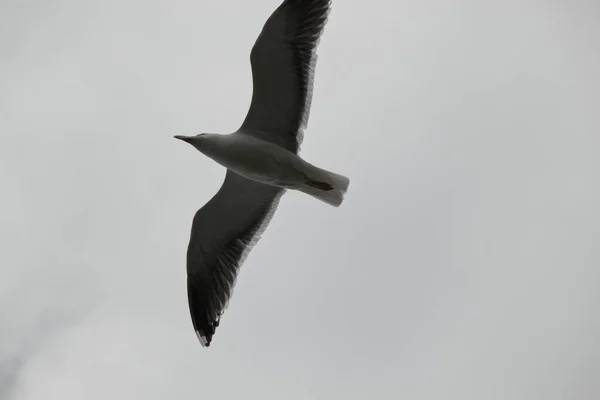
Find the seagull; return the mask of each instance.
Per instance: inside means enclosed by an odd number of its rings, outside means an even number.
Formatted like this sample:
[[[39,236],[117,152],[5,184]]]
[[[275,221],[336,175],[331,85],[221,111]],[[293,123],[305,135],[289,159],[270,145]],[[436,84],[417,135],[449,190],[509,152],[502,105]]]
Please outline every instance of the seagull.
[[[231,297],[240,267],[272,218],[281,197],[286,190],[298,190],[335,207],[341,204],[349,185],[347,177],[317,167],[302,159],[298,154],[309,116],[316,59],[316,49],[331,7],[331,0],[285,0],[272,14],[266,22],[251,51],[250,57],[253,81],[253,93],[250,108],[240,128],[233,133],[223,135],[204,133],[193,136],[178,135],[174,137],[190,144],[202,153],[227,169],[221,189],[194,215],[187,252],[187,287],[189,308],[194,329],[202,346],[208,348]]]

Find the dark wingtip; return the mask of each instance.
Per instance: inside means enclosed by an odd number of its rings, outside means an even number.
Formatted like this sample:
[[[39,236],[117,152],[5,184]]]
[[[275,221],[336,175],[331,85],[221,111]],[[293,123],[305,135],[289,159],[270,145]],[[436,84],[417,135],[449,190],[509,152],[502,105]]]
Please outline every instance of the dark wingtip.
[[[210,308],[210,302],[208,296],[207,297],[208,291],[205,287],[197,288],[194,284],[194,280],[192,277],[188,277],[188,302],[192,321],[196,335],[200,343],[204,347],[209,347],[219,321],[213,321],[213,319],[208,317],[208,311]]]

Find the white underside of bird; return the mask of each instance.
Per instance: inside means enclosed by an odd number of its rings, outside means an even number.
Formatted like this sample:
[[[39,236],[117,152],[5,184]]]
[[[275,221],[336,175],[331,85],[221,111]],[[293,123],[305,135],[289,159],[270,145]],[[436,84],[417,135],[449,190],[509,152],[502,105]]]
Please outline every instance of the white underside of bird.
[[[301,191],[333,206],[339,206],[342,202],[349,185],[349,179],[344,176],[319,168],[309,163],[296,154],[276,144],[255,137],[243,132],[237,132],[230,134],[202,134],[195,136],[176,136],[176,138],[190,143],[205,155],[228,169],[248,179],[265,184],[282,188]]]
[[[202,346],[209,346],[231,297],[240,268],[249,252],[259,239],[272,217],[284,192],[289,189],[303,192],[337,208],[341,204],[349,185],[349,179],[344,176],[319,168],[302,159],[298,154],[304,131],[307,125],[312,98],[313,80],[316,63],[316,49],[330,10],[331,0],[284,0],[268,19],[253,47],[250,56],[253,80],[253,93],[250,108],[242,125],[236,132],[224,135],[208,134],[175,137],[191,144],[198,150],[227,169],[225,179],[220,189],[194,216],[187,253],[187,284],[189,308],[195,332]]]

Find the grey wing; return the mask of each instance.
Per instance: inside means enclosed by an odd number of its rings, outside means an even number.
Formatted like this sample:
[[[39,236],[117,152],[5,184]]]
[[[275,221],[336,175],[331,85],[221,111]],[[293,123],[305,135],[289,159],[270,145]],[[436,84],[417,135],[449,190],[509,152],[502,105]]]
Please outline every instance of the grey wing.
[[[253,94],[249,112],[239,130],[278,144],[296,153],[302,141],[303,131],[308,121],[312,96],[313,81],[316,62],[316,49],[330,10],[331,0],[285,0],[273,13],[265,24],[251,51],[251,61],[253,80]]]
[[[209,346],[220,318],[226,308],[232,293],[239,270],[247,254],[258,240],[275,212],[280,198],[284,190],[249,180],[228,170],[224,183],[216,195],[196,213],[192,224],[191,235],[187,253],[188,299],[192,322],[198,338],[203,346]]]

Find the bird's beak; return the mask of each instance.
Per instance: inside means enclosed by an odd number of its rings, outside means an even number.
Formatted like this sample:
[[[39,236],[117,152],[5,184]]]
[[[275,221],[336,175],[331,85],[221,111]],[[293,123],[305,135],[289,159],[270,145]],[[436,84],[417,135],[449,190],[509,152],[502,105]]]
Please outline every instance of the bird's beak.
[[[189,136],[179,135],[175,135],[174,138],[184,141],[190,144],[193,137]]]

